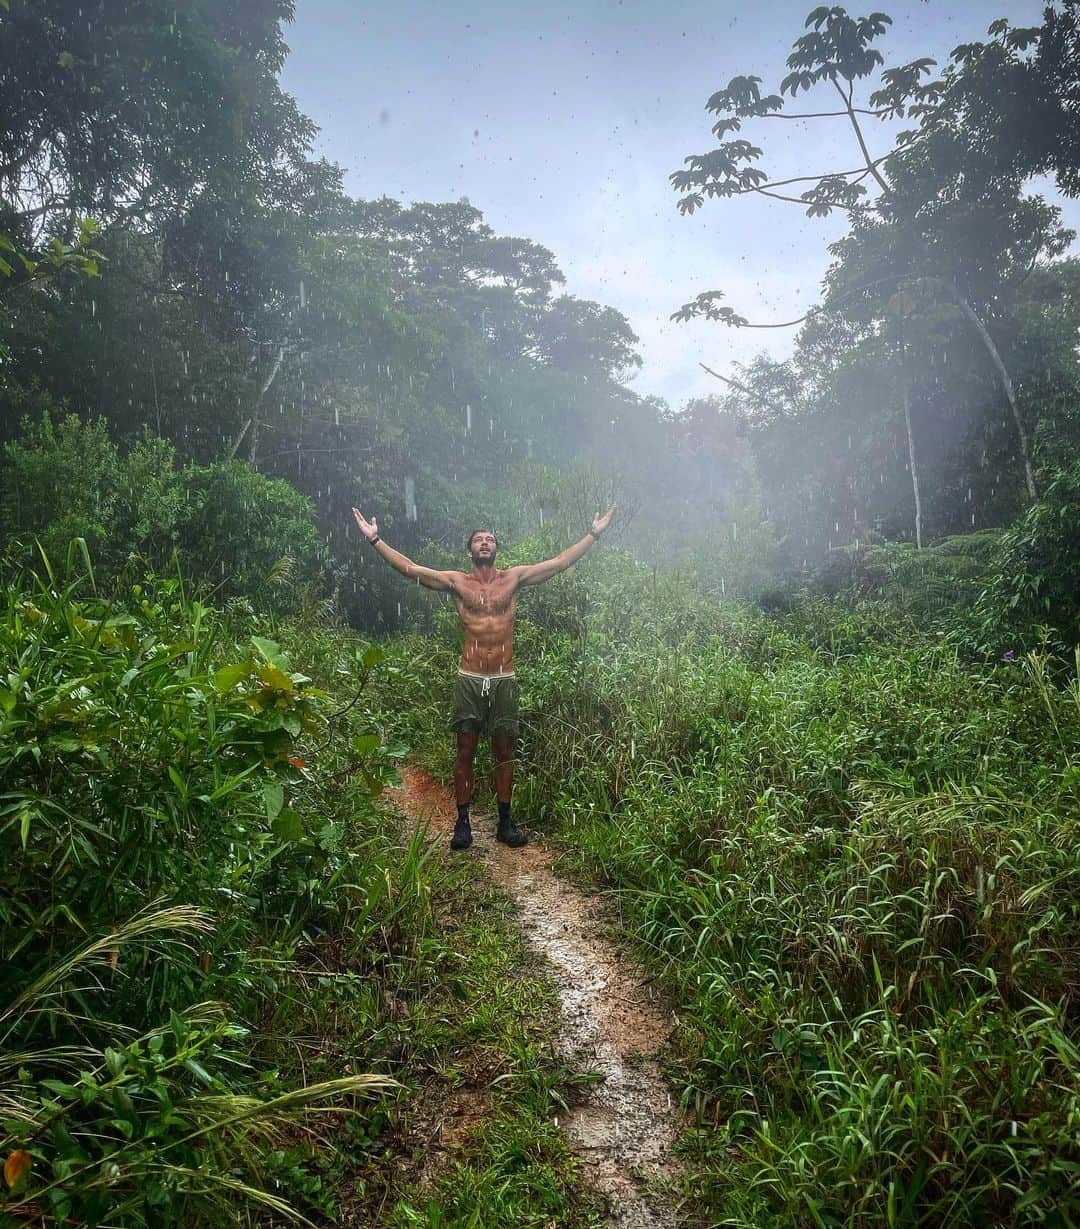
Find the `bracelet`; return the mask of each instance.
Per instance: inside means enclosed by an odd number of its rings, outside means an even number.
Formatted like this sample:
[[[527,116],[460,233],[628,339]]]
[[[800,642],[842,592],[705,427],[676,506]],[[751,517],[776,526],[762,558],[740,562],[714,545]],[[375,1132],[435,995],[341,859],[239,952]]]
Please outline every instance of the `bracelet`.
[[[377,533],[374,538],[368,540],[369,545],[373,547],[381,541],[380,537]]]
[[[586,532],[593,537],[594,541],[599,541],[601,534],[597,533],[591,528]]]

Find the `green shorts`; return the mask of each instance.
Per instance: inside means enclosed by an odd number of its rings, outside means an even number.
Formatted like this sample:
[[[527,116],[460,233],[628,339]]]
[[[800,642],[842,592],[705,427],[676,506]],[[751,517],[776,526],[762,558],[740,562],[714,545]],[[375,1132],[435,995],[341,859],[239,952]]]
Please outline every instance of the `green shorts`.
[[[518,731],[519,690],[514,675],[482,676],[458,673],[454,689],[451,725],[456,732],[473,732],[481,734],[516,736]]]

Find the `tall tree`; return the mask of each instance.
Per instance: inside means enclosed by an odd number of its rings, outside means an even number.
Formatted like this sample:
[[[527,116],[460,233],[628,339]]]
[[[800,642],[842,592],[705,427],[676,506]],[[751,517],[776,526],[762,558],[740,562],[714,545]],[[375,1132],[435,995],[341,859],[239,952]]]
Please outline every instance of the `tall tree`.
[[[848,122],[856,149],[850,168],[773,180],[758,164],[764,151],[741,137],[724,141],[709,153],[686,158],[687,169],[671,175],[684,212],[694,212],[708,198],[757,194],[799,204],[813,217],[844,210],[853,226],[847,248],[839,247],[822,309],[861,319],[865,327],[878,327],[887,319],[889,301],[899,289],[920,287],[920,301],[931,300],[934,314],[950,309],[984,346],[1011,412],[1028,496],[1037,497],[1028,433],[999,340],[1011,328],[1008,310],[1015,286],[1038,259],[1060,254],[1070,236],[1060,226],[1058,212],[1038,199],[1022,196],[1026,170],[1017,159],[989,159],[972,98],[1003,90],[1002,77],[1036,40],[1038,30],[1017,30],[995,22],[990,31],[1003,54],[995,56],[960,47],[942,78],[928,81],[935,62],[926,57],[889,69],[874,44],[891,22],[881,12],[855,19],[839,7],[820,6],[808,15],[808,33],[797,39],[778,93],[762,94],[759,77],[738,76],[709,99],[708,108],[719,117],[712,131],[720,137],[739,132],[747,120],[839,118]],[[707,317],[737,327],[755,327],[711,290],[683,307],[675,318]],[[914,118],[917,127],[900,134],[885,153],[873,153],[867,126],[899,117]],[[835,99],[834,105],[795,114],[785,109],[785,98],[818,87]],[[878,74],[878,86],[865,105],[856,95],[857,83]]]

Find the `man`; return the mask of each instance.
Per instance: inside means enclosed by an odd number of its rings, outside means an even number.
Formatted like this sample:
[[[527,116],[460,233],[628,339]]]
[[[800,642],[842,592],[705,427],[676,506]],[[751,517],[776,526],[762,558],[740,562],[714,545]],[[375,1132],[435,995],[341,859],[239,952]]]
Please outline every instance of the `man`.
[[[472,844],[469,810],[473,792],[473,766],[479,739],[484,732],[490,732],[499,815],[496,838],[511,847],[522,847],[528,839],[511,818],[514,741],[517,733],[518,690],[514,672],[512,643],[518,590],[523,586],[540,584],[575,564],[610,525],[617,509],[613,506],[606,513],[596,516],[587,535],[555,557],[536,564],[499,569],[495,565],[498,543],[493,531],[475,530],[466,545],[472,564],[472,572],[440,571],[418,565],[380,539],[376,518],[367,521],[358,509],[351,509],[361,533],[376,552],[396,571],[430,589],[452,593],[464,633],[464,646],[454,693],[452,724],[458,741],[454,772],[457,818],[450,849],[464,850]]]

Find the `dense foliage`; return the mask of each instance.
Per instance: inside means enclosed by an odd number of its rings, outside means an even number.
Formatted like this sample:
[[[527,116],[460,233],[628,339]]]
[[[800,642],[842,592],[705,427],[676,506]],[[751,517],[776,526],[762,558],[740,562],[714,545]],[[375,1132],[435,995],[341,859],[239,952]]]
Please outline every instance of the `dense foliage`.
[[[28,572],[6,588],[0,633],[3,661],[0,816],[4,873],[1,921],[5,1050],[4,1145],[26,1155],[30,1172],[6,1213],[49,1209],[52,1216],[98,1222],[107,1211],[131,1224],[198,1221],[243,1196],[253,1180],[273,1207],[274,1140],[295,1112],[384,1082],[342,1070],[338,1082],[274,1095],[271,1068],[252,1070],[252,1039],[238,1021],[273,993],[271,952],[280,960],[304,929],[357,906],[359,886],[337,888],[359,835],[319,809],[296,746],[326,726],[326,696],[290,665],[275,642],[230,625],[212,610],[185,597],[180,580],[148,580],[119,602],[77,597],[77,580],[64,585],[47,561],[39,578]],[[385,755],[376,736],[362,743],[373,790],[384,772]],[[373,821],[372,795],[354,789],[355,822]]]
[[[525,717],[518,813],[565,843],[567,868],[611,893],[622,927],[679,1009],[670,1073],[689,1115],[685,1207],[708,1223],[744,1226],[1069,1226],[1080,1222],[1077,827],[1080,816],[1080,412],[1080,277],[1057,206],[1030,191],[1034,174],[1075,195],[1078,0],[1063,0],[1032,30],[997,21],[934,76],[929,59],[889,68],[876,47],[889,22],[824,5],[811,14],[776,95],[740,75],[709,99],[719,145],[672,177],[690,213],[715,198],[765,193],[850,222],[789,363],[759,359],[725,379],[723,395],[675,408],[633,392],[637,337],[617,310],[567,295],[555,255],[529,239],[497,234],[473,204],[350,199],[338,167],[312,157],[315,127],[278,85],[291,0],[81,5],[67,0],[0,0],[0,77],[0,1222],[137,1226],[279,1223],[596,1226],[604,1212],[580,1186],[556,1120],[571,1073],[552,1060],[553,1001],[498,898],[466,862],[452,866],[378,801],[407,747],[445,763],[445,711],[432,686],[453,671],[460,632],[452,609],[359,551],[349,509],[359,503],[393,543],[431,566],[459,566],[466,534],[483,522],[500,532],[510,564],[554,554],[616,500],[622,546],[521,597],[519,637]],[[790,197],[756,165],[765,152],[735,133],[819,87],[851,128],[861,162]],[[413,1117],[463,1084],[485,1089],[480,1128],[443,1174],[427,1171]],[[710,291],[681,311],[737,327],[754,325]],[[900,117],[911,124],[874,157],[866,134]],[[379,647],[344,626],[397,635]]]
[[[314,600],[327,586],[328,560],[317,533],[311,502],[285,480],[266,478],[237,460],[203,467],[192,463],[177,470],[173,445],[147,431],[124,454],[115,446],[103,419],[85,423],[72,414],[56,423],[47,415],[38,421],[25,423],[22,437],[6,444],[0,467],[0,534],[50,558],[63,558],[71,542],[80,539],[94,556],[97,582],[108,586],[125,572],[148,567],[165,570],[182,556],[184,571],[210,585],[217,598],[244,597],[264,610],[295,610],[306,595]]]
[[[234,602],[227,616],[186,595],[182,578],[149,576],[108,600],[93,597],[78,549],[68,564],[22,572],[4,587],[0,615],[0,955],[0,1154],[5,1158],[0,1223],[165,1225],[242,1224],[336,1217],[400,1198],[412,1093],[441,1097],[471,1044],[481,1045],[484,1059],[469,1058],[475,1079],[507,1082],[496,1129],[474,1158],[462,1158],[448,1203],[470,1189],[472,1205],[526,1224],[569,1223],[593,1205],[575,1191],[552,1113],[565,1073],[551,1059],[545,988],[522,969],[521,943],[469,866],[447,866],[425,846],[422,826],[402,836],[377,799],[405,748],[384,738],[367,692],[373,672],[384,671],[382,651],[316,623],[269,631]]]
[[[938,81],[928,60],[885,69],[876,48],[888,19],[855,22],[840,9],[819,9],[795,49],[785,92],[839,88],[857,137],[903,113],[913,125],[860,174],[825,178],[796,199],[813,212],[844,209],[852,221],[790,364],[752,363],[720,397],[673,408],[635,394],[629,381],[640,361],[628,322],[613,309],[567,296],[554,254],[527,239],[496,234],[472,204],[349,199],[338,167],[310,157],[315,128],[277,84],[291,5],[274,2],[144,7],[81,21],[76,6],[15,0],[0,15],[0,38],[34,52],[5,60],[0,76],[0,234],[4,235],[0,433],[13,437],[23,415],[75,413],[86,422],[104,419],[123,452],[140,449],[147,428],[172,443],[183,466],[239,460],[269,476],[285,477],[313,501],[322,536],[338,559],[337,591],[352,620],[374,630],[398,625],[398,602],[386,577],[357,559],[348,509],[358,498],[407,552],[433,542],[455,550],[479,513],[526,537],[543,528],[575,535],[573,491],[584,482],[616,492],[624,508],[623,533],[639,552],[723,576],[722,594],[761,591],[773,566],[808,574],[836,549],[883,540],[933,538],[1008,524],[1076,451],[1076,273],[1057,208],[1026,191],[1031,173],[1054,171],[1062,191],[1073,191],[1072,144],[1046,140],[1069,107],[1068,49],[1075,43],[1075,3],[1029,32],[996,22],[987,41],[959,47]],[[690,209],[703,199],[764,191],[756,147],[737,135],[675,176]],[[782,106],[751,77],[736,77],[709,101],[722,138]],[[709,295],[687,308],[736,324],[742,319]],[[879,88],[865,109],[852,91],[877,72]],[[988,155],[983,122],[990,109],[997,155]],[[170,68],[162,79],[143,70],[158,55]],[[1025,105],[996,111],[996,99],[1009,92]],[[1037,114],[1040,140],[1026,140]]]
[[[774,616],[708,602],[686,585],[615,557],[588,565],[588,636],[572,637],[533,621],[522,627],[526,778],[518,792],[518,809],[566,843],[569,863],[610,891],[622,925],[669,990],[682,1025],[672,1072],[691,1120],[686,1181],[691,1209],[708,1223],[745,1226],[924,1224],[1069,1225],[1080,1215],[1074,1126],[1080,1107],[1075,830],[1080,817],[1080,659],[1059,670],[1045,655],[1012,651],[975,667],[944,634],[923,634],[899,605],[802,599]],[[412,737],[439,747],[441,710],[415,691],[394,700]],[[416,641],[398,650],[436,674],[452,669],[452,644]]]

